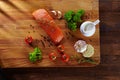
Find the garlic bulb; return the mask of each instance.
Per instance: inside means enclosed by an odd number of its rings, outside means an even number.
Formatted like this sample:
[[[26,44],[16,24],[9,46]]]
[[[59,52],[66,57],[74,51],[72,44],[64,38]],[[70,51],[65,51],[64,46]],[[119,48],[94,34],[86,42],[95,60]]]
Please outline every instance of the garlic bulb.
[[[82,53],[85,51],[86,51],[87,47],[87,43],[86,42],[82,40],[78,40],[75,44],[74,47],[77,52]]]

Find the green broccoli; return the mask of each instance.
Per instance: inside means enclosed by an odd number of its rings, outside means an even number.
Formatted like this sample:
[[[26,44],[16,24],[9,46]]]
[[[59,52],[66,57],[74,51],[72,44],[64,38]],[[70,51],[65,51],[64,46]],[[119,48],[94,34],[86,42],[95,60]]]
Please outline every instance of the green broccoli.
[[[29,54],[29,59],[31,62],[35,62],[35,61],[43,59],[42,58],[42,54],[39,48],[36,47],[33,52]]]

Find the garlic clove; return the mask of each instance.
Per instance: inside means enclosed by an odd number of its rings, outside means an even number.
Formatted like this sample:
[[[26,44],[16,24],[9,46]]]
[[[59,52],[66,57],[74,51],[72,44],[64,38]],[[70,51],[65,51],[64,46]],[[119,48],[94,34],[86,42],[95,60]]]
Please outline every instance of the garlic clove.
[[[62,18],[62,12],[61,11],[57,11],[57,18],[60,19]]]
[[[54,11],[51,11],[56,17],[57,13],[57,12],[53,10]]]

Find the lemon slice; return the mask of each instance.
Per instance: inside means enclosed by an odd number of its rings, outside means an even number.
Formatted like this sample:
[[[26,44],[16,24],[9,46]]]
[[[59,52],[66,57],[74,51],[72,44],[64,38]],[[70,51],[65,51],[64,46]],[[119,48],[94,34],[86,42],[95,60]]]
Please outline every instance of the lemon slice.
[[[83,56],[86,57],[92,57],[94,54],[94,47],[92,45],[88,44],[87,47],[86,51],[83,53]]]

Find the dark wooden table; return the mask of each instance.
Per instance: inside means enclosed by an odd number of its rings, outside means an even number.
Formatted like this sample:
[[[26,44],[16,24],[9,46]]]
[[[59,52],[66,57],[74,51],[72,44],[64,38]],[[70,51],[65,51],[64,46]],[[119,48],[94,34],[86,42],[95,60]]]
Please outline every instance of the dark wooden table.
[[[31,69],[3,69],[2,72],[3,76],[9,79],[6,80],[41,80],[120,80],[120,0],[100,0],[100,16],[101,24],[100,22],[101,43],[101,64],[98,66],[91,68],[49,68]]]

